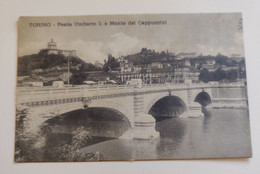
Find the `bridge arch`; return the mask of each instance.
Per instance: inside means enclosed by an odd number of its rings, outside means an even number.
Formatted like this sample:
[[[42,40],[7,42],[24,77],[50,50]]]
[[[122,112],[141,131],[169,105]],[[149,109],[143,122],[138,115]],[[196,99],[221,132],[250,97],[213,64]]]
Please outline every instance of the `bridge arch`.
[[[111,109],[115,110],[121,113],[127,118],[133,128],[134,124],[133,109],[131,106],[134,104],[129,103],[128,108],[125,104],[125,102],[116,102],[118,101],[109,100],[105,99],[107,100],[92,100],[88,106],[90,108],[95,108],[100,107],[104,108]]]
[[[86,109],[78,109],[67,112],[57,116],[50,118],[44,122],[42,126],[42,130],[46,133],[56,133],[71,134],[75,129],[82,128],[90,133],[91,136],[117,138],[123,135],[127,130],[131,128],[131,124],[128,118],[124,114],[117,110],[113,108],[95,107],[90,107]]]
[[[196,102],[200,104],[201,106],[205,107],[211,103],[212,102],[211,99],[210,95],[206,92],[204,90],[200,92],[196,95],[196,96],[194,100],[194,102]]]
[[[187,107],[184,101],[181,97],[176,95],[172,95],[168,93],[166,93],[157,96],[151,100],[149,104],[146,107],[145,112],[154,116],[157,116],[157,113],[160,113],[161,116],[174,117],[180,117],[183,113],[187,111]]]

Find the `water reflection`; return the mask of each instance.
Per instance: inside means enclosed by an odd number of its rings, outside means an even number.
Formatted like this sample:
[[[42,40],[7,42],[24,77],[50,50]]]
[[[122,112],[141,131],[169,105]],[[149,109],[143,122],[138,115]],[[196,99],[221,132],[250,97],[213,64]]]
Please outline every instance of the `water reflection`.
[[[186,125],[185,124],[185,119],[181,118],[168,118],[170,119],[165,119],[160,121],[156,123],[156,130],[160,132],[160,140],[158,144],[157,145],[156,150],[159,159],[164,158],[170,158],[170,157],[175,154],[171,153],[171,152],[175,152],[178,147],[182,144],[185,134]]]
[[[203,130],[206,134],[207,130],[209,130],[210,123],[212,118],[212,111],[205,108],[203,108],[204,117],[203,122]]]

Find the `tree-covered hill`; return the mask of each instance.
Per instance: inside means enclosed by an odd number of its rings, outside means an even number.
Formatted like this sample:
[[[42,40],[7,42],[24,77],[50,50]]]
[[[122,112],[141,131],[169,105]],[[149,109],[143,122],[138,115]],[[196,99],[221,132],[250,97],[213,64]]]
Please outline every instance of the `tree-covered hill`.
[[[101,70],[90,63],[87,63],[83,60],[78,57],[65,57],[64,55],[58,55],[50,54],[38,53],[40,54],[35,54],[24,56],[18,58],[18,76],[29,76],[33,74],[39,74],[54,71],[63,71],[68,69],[68,58],[69,58],[71,72],[74,73],[81,71],[88,71]]]
[[[143,48],[142,47],[141,52],[134,54],[126,56],[125,59],[131,62],[133,62],[134,65],[138,65],[149,64],[152,62],[169,62],[175,59],[175,55],[171,54],[173,53],[168,53],[164,51],[160,52],[155,52],[154,50],[146,49],[148,48]]]

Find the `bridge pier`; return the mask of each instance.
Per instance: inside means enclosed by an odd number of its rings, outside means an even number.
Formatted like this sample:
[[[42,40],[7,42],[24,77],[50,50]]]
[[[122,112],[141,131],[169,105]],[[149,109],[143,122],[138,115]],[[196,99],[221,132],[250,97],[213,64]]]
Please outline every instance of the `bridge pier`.
[[[143,93],[141,90],[141,89],[136,88],[135,92],[134,93],[134,133],[133,138],[136,139],[147,139],[151,140],[155,139],[159,137],[159,131],[158,133],[155,129],[155,124],[156,120],[152,117],[154,116],[145,113],[143,108],[143,104],[144,100]]]
[[[187,92],[187,102],[188,100],[187,107],[187,116],[190,117],[202,117],[205,115],[202,112],[202,107],[199,103],[194,101],[196,97],[194,94],[194,90],[190,89],[188,89]],[[188,84],[189,87],[192,84]]]
[[[143,113],[139,113],[135,118],[134,137],[132,138],[137,139],[148,139],[152,140],[158,138],[160,133],[155,130],[155,120],[152,115],[147,114]]]
[[[202,106],[198,103],[194,102],[188,106],[187,109],[187,116],[190,117],[204,117],[204,113],[202,113]]]

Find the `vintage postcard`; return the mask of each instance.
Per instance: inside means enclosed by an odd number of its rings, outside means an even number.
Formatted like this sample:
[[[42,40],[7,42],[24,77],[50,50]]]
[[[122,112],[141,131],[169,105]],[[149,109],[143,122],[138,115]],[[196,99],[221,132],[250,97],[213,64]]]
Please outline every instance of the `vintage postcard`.
[[[20,17],[18,24],[18,41],[16,109],[15,162],[50,162],[142,160],[189,159],[214,158],[248,158],[252,156],[247,93],[246,70],[244,53],[242,15],[238,13],[217,13],[213,14],[175,14],[72,16],[46,17]]]

